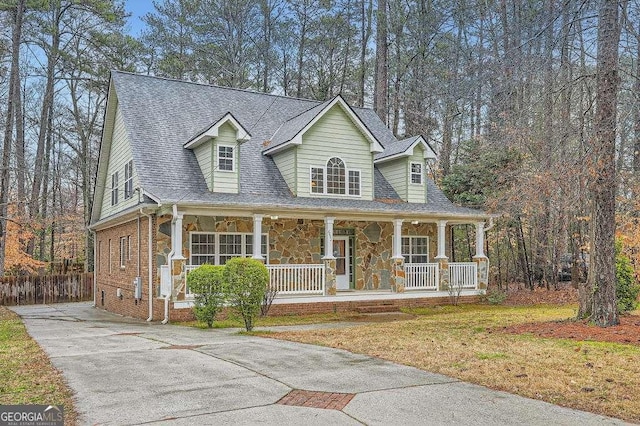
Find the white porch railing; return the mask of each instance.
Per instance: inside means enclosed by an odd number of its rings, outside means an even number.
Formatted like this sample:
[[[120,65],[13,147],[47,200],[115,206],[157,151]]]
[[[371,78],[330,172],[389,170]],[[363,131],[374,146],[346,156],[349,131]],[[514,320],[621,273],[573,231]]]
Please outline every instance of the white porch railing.
[[[323,295],[325,290],[325,270],[323,264],[284,264],[280,265],[266,265],[269,272],[271,287],[275,289],[279,295],[286,295],[304,294],[308,295],[315,294]]]
[[[284,264],[282,265],[266,265],[269,272],[270,282],[270,286],[276,290],[278,295],[294,295],[298,294],[303,295],[320,295],[324,294],[325,288],[325,272],[323,264]],[[189,282],[189,273],[200,266],[198,265],[186,265],[185,270],[186,274],[185,297],[193,297],[188,284]]]
[[[456,262],[454,263],[449,263],[450,278],[450,282],[453,288],[472,289],[477,289],[477,264],[474,262]]]
[[[437,290],[439,282],[439,264],[435,263],[407,263],[404,265],[405,271],[405,289],[410,290],[418,289]]]

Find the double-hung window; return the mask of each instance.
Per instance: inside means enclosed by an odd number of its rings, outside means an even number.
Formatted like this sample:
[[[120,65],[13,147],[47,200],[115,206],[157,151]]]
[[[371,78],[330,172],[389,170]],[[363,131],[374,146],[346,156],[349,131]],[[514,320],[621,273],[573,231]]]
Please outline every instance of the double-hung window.
[[[422,185],[423,181],[423,168],[421,163],[412,162],[410,165],[411,171],[411,183],[414,184]]]
[[[215,233],[193,232],[190,234],[191,242],[191,258],[190,263],[194,265],[200,265],[206,263],[216,265],[222,265],[232,258],[237,257],[251,257],[253,254],[253,234],[249,233]],[[266,234],[262,234],[261,249],[263,258],[267,259],[268,238]]]
[[[234,171],[234,147],[230,146],[220,145],[217,150],[218,158],[218,170],[225,171]]]
[[[125,164],[124,173],[124,199],[130,199],[133,195],[133,161],[131,160]]]
[[[117,204],[118,202],[118,172],[116,172],[112,174],[111,191],[111,204],[112,206]]]
[[[347,168],[343,160],[337,157],[334,157],[329,159],[324,167],[311,167],[310,172],[310,192],[314,194],[361,196],[361,175],[359,170],[351,170]]]
[[[428,252],[429,238],[425,236],[402,236],[402,254],[405,259],[405,263],[428,263]]]

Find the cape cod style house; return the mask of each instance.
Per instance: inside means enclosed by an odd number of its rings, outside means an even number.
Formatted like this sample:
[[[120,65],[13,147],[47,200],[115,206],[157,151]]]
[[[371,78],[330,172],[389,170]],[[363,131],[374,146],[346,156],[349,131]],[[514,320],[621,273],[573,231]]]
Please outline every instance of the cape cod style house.
[[[190,316],[191,297],[188,284],[188,272],[202,263],[223,264],[233,256],[249,256],[264,261],[270,273],[271,286],[279,292],[272,308],[279,312],[314,312],[347,309],[359,301],[412,304],[434,297],[448,297],[447,289],[457,285],[465,296],[477,295],[487,287],[488,261],[483,252],[484,227],[489,214],[453,205],[427,175],[427,165],[436,155],[421,135],[398,141],[371,109],[353,108],[340,96],[320,102],[119,72],[112,72],[99,159],[91,228],[95,233],[96,306],[125,315],[150,319],[182,319]],[[448,228],[454,224],[475,224],[477,252],[471,262],[449,263]]]

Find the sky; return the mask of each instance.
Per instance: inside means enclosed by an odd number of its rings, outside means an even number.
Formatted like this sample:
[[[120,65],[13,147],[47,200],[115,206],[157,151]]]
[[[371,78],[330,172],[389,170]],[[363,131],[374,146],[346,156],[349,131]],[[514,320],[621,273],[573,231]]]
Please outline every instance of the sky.
[[[145,24],[141,21],[141,17],[147,13],[153,11],[154,9],[152,2],[152,0],[125,0],[125,10],[132,15],[128,19],[128,27],[127,29],[131,35],[136,36],[140,33]]]

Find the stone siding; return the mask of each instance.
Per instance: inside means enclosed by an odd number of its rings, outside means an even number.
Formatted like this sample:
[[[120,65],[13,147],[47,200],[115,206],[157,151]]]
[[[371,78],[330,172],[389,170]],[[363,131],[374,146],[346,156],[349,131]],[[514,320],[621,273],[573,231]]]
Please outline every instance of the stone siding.
[[[395,281],[392,271],[392,256],[393,226],[392,222],[371,222],[336,220],[334,230],[352,230],[355,243],[354,276],[356,290],[381,290],[394,288]],[[269,235],[268,264],[321,264],[323,255],[321,243],[324,235],[324,221],[303,219],[273,219],[265,217],[262,224],[262,232]],[[189,232],[228,232],[251,233],[253,228],[253,219],[249,217],[193,216],[185,215],[183,222],[183,254],[189,263],[190,250],[189,243]],[[158,218],[158,231],[156,259],[158,266],[166,264],[168,255],[171,249],[170,233],[171,215]],[[409,222],[404,222],[402,230],[402,235],[421,236],[429,236],[429,260],[433,261],[437,249],[436,224],[420,224],[414,225]]]

